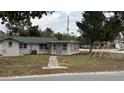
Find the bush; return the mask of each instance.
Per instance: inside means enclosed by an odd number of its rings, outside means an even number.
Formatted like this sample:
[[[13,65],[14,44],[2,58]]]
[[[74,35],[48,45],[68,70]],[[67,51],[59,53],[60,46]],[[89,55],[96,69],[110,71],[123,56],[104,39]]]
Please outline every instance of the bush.
[[[37,49],[33,50],[32,49],[31,54],[37,54],[37,50],[35,50]]]

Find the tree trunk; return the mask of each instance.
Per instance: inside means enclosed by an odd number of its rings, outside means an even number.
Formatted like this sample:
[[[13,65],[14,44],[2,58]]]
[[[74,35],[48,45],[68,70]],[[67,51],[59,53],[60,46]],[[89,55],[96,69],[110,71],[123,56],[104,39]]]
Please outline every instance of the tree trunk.
[[[90,44],[89,53],[90,55],[92,52],[92,47],[93,49],[92,44]]]
[[[92,42],[90,38],[89,39],[89,45],[90,43],[89,54],[93,53],[92,52]]]

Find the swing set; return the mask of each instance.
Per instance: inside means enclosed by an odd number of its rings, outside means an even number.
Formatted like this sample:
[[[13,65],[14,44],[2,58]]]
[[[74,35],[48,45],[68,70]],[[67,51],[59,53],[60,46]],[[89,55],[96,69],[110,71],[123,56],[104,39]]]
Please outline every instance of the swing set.
[[[91,52],[90,55],[90,56],[95,57],[99,57],[100,59],[103,55],[104,53],[105,55],[105,57],[108,52],[111,56],[113,58],[112,54],[110,50],[112,47],[113,43],[111,42],[107,42],[103,41],[105,42],[94,42],[93,45],[93,49],[97,49],[96,50]]]

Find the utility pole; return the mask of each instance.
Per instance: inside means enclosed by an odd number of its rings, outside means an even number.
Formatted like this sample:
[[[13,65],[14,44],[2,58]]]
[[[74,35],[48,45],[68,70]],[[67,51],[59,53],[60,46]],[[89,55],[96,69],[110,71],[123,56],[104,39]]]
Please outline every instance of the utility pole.
[[[69,36],[69,15],[67,18],[67,33]]]

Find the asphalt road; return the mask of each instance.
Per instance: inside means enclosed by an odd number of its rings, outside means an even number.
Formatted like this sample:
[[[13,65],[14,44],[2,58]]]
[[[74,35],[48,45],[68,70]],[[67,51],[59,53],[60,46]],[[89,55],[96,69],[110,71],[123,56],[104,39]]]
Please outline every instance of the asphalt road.
[[[93,74],[73,74],[59,75],[54,75],[40,76],[35,76],[31,77],[33,76],[29,77],[31,76],[25,77],[21,77],[7,78],[1,79],[0,77],[0,81],[123,81],[124,79],[124,72],[120,73],[107,73]]]

